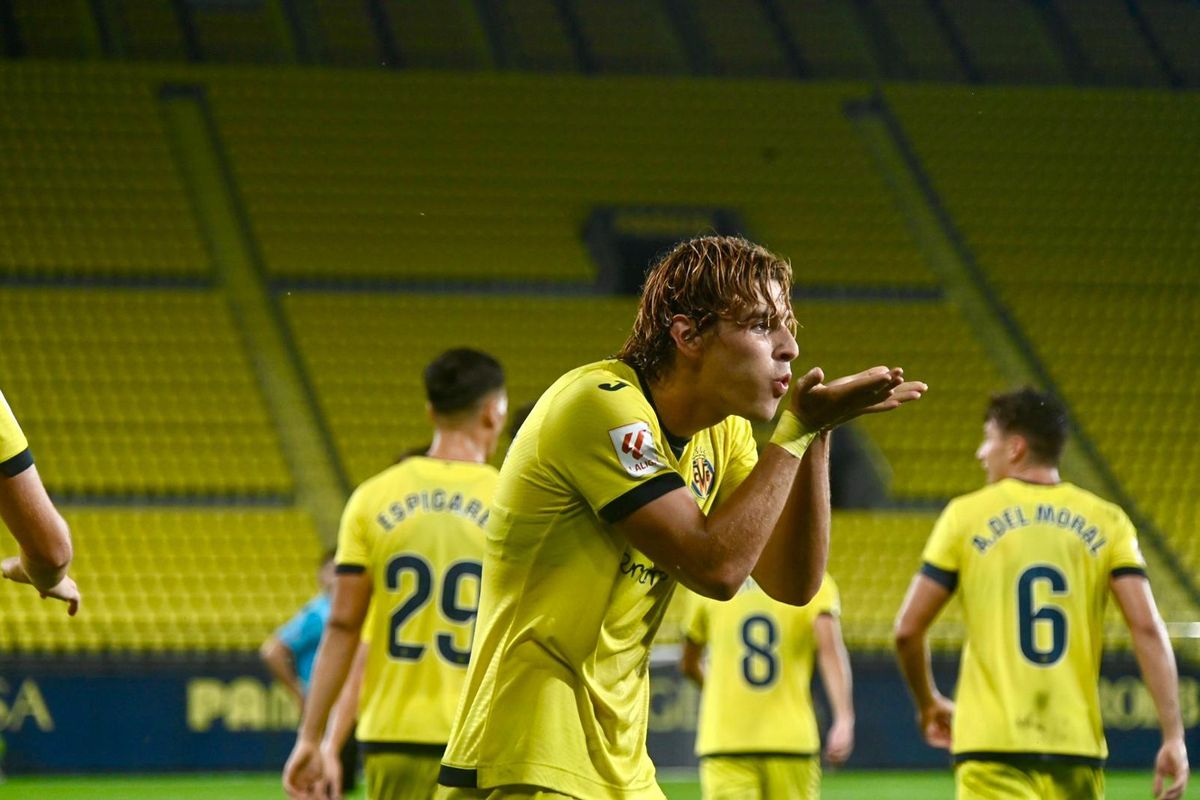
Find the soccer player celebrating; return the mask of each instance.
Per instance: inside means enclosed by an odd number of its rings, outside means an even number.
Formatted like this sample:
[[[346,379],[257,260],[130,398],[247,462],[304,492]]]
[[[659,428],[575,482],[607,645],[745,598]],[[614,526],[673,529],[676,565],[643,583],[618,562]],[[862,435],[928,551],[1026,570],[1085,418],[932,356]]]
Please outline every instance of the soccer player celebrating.
[[[438,769],[471,654],[472,631],[478,602],[484,534],[497,473],[486,461],[494,451],[508,414],[503,368],[490,356],[474,350],[454,349],[439,356],[425,370],[425,383],[435,434],[427,455],[407,458],[358,486],[345,508],[339,534],[333,602],[294,749],[284,769],[283,785],[292,797],[324,797],[323,762],[318,746],[331,708],[352,665],[369,604],[372,610],[357,735],[364,753],[368,797],[395,800],[429,798],[435,790]]]
[[[1098,695],[1104,611],[1110,591],[1124,615],[1143,677],[1157,708],[1163,739],[1155,765],[1154,792],[1156,798],[1181,798],[1188,779],[1175,661],[1149,586],[1133,526],[1122,509],[1060,479],[1058,463],[1068,433],[1065,412],[1053,398],[1028,388],[993,397],[986,415],[983,441],[976,454],[987,474],[988,487],[953,500],[939,518],[924,551],[921,572],[914,578],[897,620],[895,633],[900,665],[918,708],[920,726],[927,743],[953,751],[958,798],[977,800],[1052,799],[1085,800],[1104,796],[1103,763],[1107,755]],[[953,704],[936,690],[930,668],[925,631],[956,590],[962,594],[967,632],[956,699]]]
[[[751,797],[766,800],[816,800],[820,795],[820,741],[810,693],[814,650],[833,713],[825,754],[831,764],[843,764],[854,747],[854,715],[850,666],[839,625],[840,601],[835,582],[826,574],[817,595],[805,607],[790,606],[771,599],[750,577],[733,600],[723,603],[705,597],[691,599],[680,670],[703,689],[696,753],[701,757],[701,781],[704,800]],[[710,651],[706,670],[704,659],[706,647]]]
[[[805,604],[816,594],[826,565],[829,513],[826,430],[861,414],[892,409],[921,395],[924,384],[904,382],[901,370],[879,367],[826,385],[818,368],[802,377],[768,447],[758,460],[749,420],[769,421],[787,392],[797,351],[790,300],[791,266],[763,248],[734,237],[704,237],[679,244],[649,272],[634,328],[619,356],[567,372],[542,395],[506,457],[488,525],[480,612],[471,665],[439,779],[449,789],[438,796],[463,798],[541,796],[662,798],[646,749],[649,648],[678,581],[704,596],[731,599],[750,573],[770,596],[789,604]]]
[[[41,481],[26,439],[4,395],[0,392],[0,516],[20,546],[20,555],[7,558],[0,562],[0,571],[5,579],[33,585],[44,599],[48,597],[66,602],[69,616],[75,616],[80,603],[80,595],[74,580],[67,575],[73,553],[69,529],[49,498]]]

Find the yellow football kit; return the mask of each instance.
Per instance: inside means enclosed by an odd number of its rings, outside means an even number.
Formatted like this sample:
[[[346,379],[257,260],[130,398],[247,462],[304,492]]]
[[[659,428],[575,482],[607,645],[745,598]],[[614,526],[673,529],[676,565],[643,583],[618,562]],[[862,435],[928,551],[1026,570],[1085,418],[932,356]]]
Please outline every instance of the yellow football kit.
[[[373,582],[372,601],[362,636],[370,643],[361,692],[356,734],[365,755],[368,792],[371,797],[430,797],[465,678],[481,582],[484,533],[498,472],[490,465],[413,456],[363,483],[353,494],[343,514],[336,558],[338,572],[368,572]]]
[[[804,607],[790,606],[771,599],[751,578],[731,601],[721,602],[697,596],[690,597],[686,638],[707,648],[707,671],[702,697],[696,751],[698,757],[737,753],[778,754],[817,754],[821,747],[810,691],[816,645],[814,625],[820,614],[840,615],[839,593],[832,578],[826,575],[814,599]]]
[[[1098,696],[1104,613],[1112,575],[1146,575],[1133,524],[1120,508],[1070,484],[1043,485],[1007,478],[951,502],[938,520],[925,549],[922,573],[961,595],[967,632],[957,690],[951,749],[957,762],[992,761],[1032,767],[1051,764],[1099,768],[1107,756]]]
[[[667,435],[636,371],[613,359],[582,367],[564,375],[542,396],[519,433],[503,465],[487,533],[483,589],[473,659],[439,779],[443,785],[470,789],[525,785],[585,798],[662,798],[645,745],[648,719],[650,646],[674,590],[675,580],[627,542],[611,524],[670,491],[686,487],[705,514],[737,487],[753,467],[757,456],[749,422],[732,417],[683,441]]]
[[[694,595],[690,597],[685,634],[690,641],[707,648],[707,668],[695,753],[702,758],[701,781],[705,798],[746,797],[799,799],[818,796],[820,775],[820,742],[810,689],[816,648],[815,623],[820,615],[840,616],[839,592],[832,578],[826,575],[816,596],[807,606],[795,607],[773,600],[750,578],[735,598],[724,603]]]
[[[34,463],[26,438],[2,392],[0,392],[0,476],[15,477]]]

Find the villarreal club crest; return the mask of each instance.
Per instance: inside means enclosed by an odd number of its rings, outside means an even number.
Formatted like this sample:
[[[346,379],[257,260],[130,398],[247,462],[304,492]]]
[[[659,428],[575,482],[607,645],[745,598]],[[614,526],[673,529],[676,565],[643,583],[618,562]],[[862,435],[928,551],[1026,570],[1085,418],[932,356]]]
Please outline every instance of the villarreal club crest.
[[[701,452],[693,456],[692,465],[691,489],[698,499],[703,500],[707,498],[713,486],[715,479],[715,471],[713,465],[705,453]]]

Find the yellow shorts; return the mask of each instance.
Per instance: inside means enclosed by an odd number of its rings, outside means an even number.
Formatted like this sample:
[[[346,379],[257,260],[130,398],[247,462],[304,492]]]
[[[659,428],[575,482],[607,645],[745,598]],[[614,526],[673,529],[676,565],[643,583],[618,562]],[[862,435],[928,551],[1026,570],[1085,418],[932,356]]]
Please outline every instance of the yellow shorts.
[[[1095,766],[1053,763],[1022,765],[999,761],[969,760],[958,763],[955,767],[955,780],[958,800],[1102,800],[1105,795],[1105,779],[1103,769]]]
[[[368,752],[365,757],[364,768],[368,800],[429,800],[436,790],[441,754],[421,754],[390,752]]]
[[[821,771],[819,758],[815,756],[790,755],[759,756],[753,755],[730,755],[726,756],[708,756],[701,759],[700,772],[703,800],[817,800],[820,796]]]

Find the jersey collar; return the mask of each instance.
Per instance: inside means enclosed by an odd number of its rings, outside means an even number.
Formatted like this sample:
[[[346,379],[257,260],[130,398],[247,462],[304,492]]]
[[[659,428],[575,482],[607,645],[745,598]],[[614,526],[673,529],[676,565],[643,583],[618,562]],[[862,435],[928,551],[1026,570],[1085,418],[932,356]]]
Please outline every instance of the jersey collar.
[[[691,439],[674,435],[667,428],[662,419],[649,387],[641,371],[637,367],[629,365],[636,375],[642,392],[653,410],[660,428],[663,432],[665,438],[676,459],[681,458],[685,449],[690,443]]]

